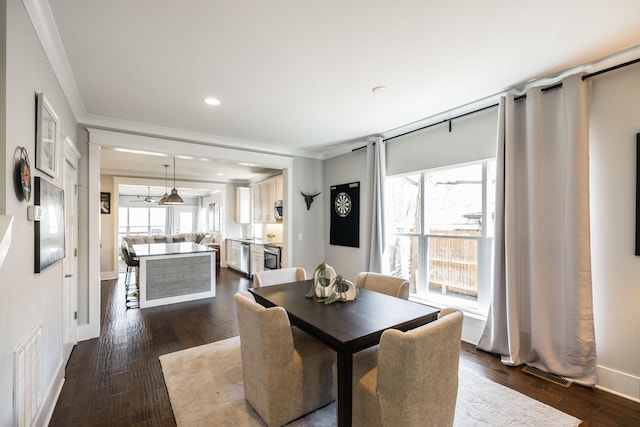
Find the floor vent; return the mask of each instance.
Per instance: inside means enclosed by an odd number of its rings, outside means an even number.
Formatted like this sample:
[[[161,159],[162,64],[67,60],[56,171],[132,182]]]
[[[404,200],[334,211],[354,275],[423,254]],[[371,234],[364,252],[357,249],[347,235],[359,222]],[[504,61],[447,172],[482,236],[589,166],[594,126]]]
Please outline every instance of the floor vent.
[[[41,325],[37,325],[23,340],[14,352],[14,425],[18,427],[29,427],[33,425],[41,403],[41,380],[40,376],[41,366],[41,349],[42,329]]]
[[[524,372],[537,377],[551,382],[562,386],[568,388],[572,383],[564,377],[548,373],[531,366],[526,366],[522,368],[523,373]]]

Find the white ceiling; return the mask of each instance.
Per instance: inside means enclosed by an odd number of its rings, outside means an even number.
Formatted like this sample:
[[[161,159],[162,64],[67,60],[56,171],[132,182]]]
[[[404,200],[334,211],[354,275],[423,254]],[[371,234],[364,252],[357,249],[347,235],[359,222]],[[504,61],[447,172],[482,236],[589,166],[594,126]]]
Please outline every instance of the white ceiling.
[[[398,1],[378,0],[273,0],[269,1],[173,0],[49,0],[51,15],[35,0],[23,0],[45,47],[79,122],[93,126],[184,139],[238,148],[322,158],[328,152],[375,134],[392,135],[400,129],[450,110],[490,99],[507,89],[589,63],[640,44],[640,0],[547,0],[525,1],[501,0]],[[212,108],[201,101],[204,96],[217,96],[222,104]],[[372,94],[375,86],[386,86],[383,94]]]

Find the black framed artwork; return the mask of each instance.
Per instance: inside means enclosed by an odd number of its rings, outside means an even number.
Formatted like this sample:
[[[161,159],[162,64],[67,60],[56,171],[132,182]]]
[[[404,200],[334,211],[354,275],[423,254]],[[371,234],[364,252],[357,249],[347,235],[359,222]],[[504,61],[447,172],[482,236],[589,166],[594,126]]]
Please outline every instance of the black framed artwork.
[[[359,247],[359,224],[360,182],[354,182],[346,184],[331,186],[331,212],[330,235],[330,244],[335,245],[353,247]]]
[[[101,192],[100,195],[100,213],[103,214],[110,214],[110,198],[111,194],[108,192]]]
[[[34,269],[35,273],[39,273],[46,268],[54,264],[64,258],[65,254],[65,232],[64,191],[46,180],[39,177],[35,177],[34,182],[34,205],[39,206],[41,211],[40,220],[34,221],[35,233],[35,256]]]

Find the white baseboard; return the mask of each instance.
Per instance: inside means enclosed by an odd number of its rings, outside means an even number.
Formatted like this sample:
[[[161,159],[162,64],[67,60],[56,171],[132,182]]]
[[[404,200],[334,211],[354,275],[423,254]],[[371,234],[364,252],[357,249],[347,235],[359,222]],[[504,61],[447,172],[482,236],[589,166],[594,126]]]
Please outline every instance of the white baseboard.
[[[475,345],[478,343],[482,335],[486,321],[485,319],[478,317],[465,313],[463,324],[462,337],[462,341]]]
[[[79,325],[77,329],[77,340],[82,341],[91,339],[99,337],[100,329],[98,325],[84,324],[86,325]]]
[[[56,368],[56,372],[50,385],[44,395],[43,398],[42,404],[35,418],[33,425],[38,426],[48,426],[53,413],[58,399],[65,381],[64,372],[65,365],[60,362]]]
[[[599,365],[597,366],[598,380],[596,387],[603,390],[611,393],[631,400],[640,403],[640,377],[634,376],[630,374]]]
[[[596,387],[602,390],[633,401],[640,403],[640,377],[635,376],[599,365],[597,366],[598,380]],[[462,335],[462,340],[473,345],[477,345],[484,330],[485,320],[465,312]]]

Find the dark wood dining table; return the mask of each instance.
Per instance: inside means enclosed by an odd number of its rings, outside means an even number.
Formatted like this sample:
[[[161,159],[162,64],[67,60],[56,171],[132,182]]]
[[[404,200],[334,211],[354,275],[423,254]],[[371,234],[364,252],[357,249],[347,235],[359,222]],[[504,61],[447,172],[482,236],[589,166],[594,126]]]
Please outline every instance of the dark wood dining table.
[[[311,286],[312,280],[302,281],[264,287],[249,290],[254,296],[257,302],[266,307],[281,306],[287,311],[290,323],[320,340],[337,353],[337,373],[338,379],[336,400],[338,423],[338,427],[351,426],[352,406],[352,378],[353,354],[379,343],[382,333],[387,329],[409,330],[436,320],[439,309],[360,288],[357,299],[350,302],[336,302],[328,305],[316,298],[309,299],[305,297]]]

